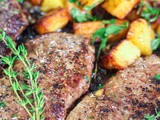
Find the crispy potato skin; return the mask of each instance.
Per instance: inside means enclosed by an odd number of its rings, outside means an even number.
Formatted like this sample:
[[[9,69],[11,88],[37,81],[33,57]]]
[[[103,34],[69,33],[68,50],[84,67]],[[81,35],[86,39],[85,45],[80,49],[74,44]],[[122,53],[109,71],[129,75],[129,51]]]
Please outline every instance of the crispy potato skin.
[[[70,19],[70,16],[67,10],[68,9],[62,8],[60,9],[54,10],[50,12],[44,17],[38,21],[37,22],[34,26],[34,27],[37,33],[38,32],[39,34],[43,34],[56,31],[61,28],[62,28],[67,24]]]
[[[123,69],[128,66],[132,64],[136,59],[140,57],[140,52],[139,48],[135,46],[132,42],[127,40],[123,40],[123,41],[118,44],[118,45],[111,49],[108,54],[103,56],[101,60],[101,65],[103,68],[110,69],[116,69],[120,70]]]
[[[106,0],[102,5],[102,7],[106,10],[111,14],[116,17],[120,19],[122,19],[127,16],[127,15],[132,9],[140,0]]]
[[[29,0],[29,2],[33,5],[40,5],[42,2],[42,0]]]
[[[155,34],[153,30],[147,21],[143,19],[139,19],[131,23],[128,34],[127,35],[127,39],[133,42],[133,44],[134,44],[141,50],[141,54],[144,55],[151,55],[152,53],[151,45],[151,41],[155,38]]]
[[[88,38],[89,39],[93,38],[92,37],[92,34],[96,32],[96,30],[100,29],[100,28],[104,27],[103,23],[100,21],[92,21],[94,22],[89,22],[79,23],[75,23],[73,24],[73,28],[74,34],[82,35],[83,36]]]
[[[116,34],[109,35],[108,40],[109,43],[111,43],[119,41],[123,39],[124,39],[127,34],[128,30],[128,28],[124,29],[122,29],[119,33],[115,35]],[[128,20],[124,20],[116,19],[116,23],[114,24],[118,25],[122,25],[126,22],[130,22]],[[106,28],[108,26],[107,24]]]
[[[42,4],[41,5],[41,10],[45,12],[49,11],[53,9],[62,8],[64,8],[66,4],[66,0],[43,0]]]

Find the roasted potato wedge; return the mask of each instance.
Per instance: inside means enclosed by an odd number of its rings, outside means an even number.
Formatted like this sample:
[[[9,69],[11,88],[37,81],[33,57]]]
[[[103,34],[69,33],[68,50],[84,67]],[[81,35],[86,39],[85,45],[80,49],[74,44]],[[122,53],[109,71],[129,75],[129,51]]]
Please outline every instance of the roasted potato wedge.
[[[65,6],[65,4],[66,0],[43,0],[42,4],[41,5],[41,10],[45,12],[49,11],[53,9],[60,8],[64,8]]]
[[[73,24],[73,28],[74,34],[82,35],[83,36],[88,38],[89,39],[90,39],[92,38],[92,34],[96,32],[96,30],[100,29],[100,28],[104,27],[104,24],[100,21],[92,21],[94,22],[89,22],[79,23],[75,23]]]
[[[87,0],[87,3],[86,1],[85,6],[92,8],[96,7],[97,6],[103,2],[105,0]]]
[[[109,35],[108,40],[109,43],[116,42],[121,40],[125,38],[126,38],[127,33],[128,29],[127,27],[126,29],[122,29],[119,33],[115,35],[116,34]],[[116,19],[115,24],[118,25],[122,25],[126,22],[130,22],[128,20],[124,20]],[[106,28],[108,26],[107,24]]]
[[[128,15],[128,14],[132,9],[139,1],[140,0],[105,0],[105,1],[102,5],[102,7],[106,10],[111,14],[116,17],[120,19],[122,19]]]
[[[116,69],[120,70],[123,69],[128,66],[132,64],[136,59],[140,57],[140,51],[138,47],[134,45],[131,41],[125,40],[124,40],[121,42],[116,46],[112,48],[108,54],[103,57],[102,56],[101,62],[101,66],[107,69]]]
[[[42,1],[43,0],[29,0],[29,2],[33,5],[40,5]]]
[[[127,40],[129,40],[133,42],[133,44],[134,44],[141,50],[141,54],[144,55],[150,55],[152,54],[151,41],[155,38],[155,34],[153,30],[147,21],[143,19],[139,19],[131,23],[128,34],[127,35]]]
[[[67,24],[70,19],[70,16],[67,10],[68,9],[62,8],[60,9],[54,10],[50,12],[44,17],[43,18],[38,20],[36,24],[34,26],[35,30],[40,34],[42,34],[56,31],[61,28],[62,28]]]

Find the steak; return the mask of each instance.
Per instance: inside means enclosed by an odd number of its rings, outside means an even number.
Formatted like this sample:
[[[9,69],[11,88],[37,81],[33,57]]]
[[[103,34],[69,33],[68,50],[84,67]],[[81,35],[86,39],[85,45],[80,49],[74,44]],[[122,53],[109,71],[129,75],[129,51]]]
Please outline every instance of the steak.
[[[23,13],[20,5],[17,1],[18,0],[1,0],[0,3],[0,30],[4,30],[7,34],[8,35],[14,40],[21,34],[26,27],[28,23],[26,17]],[[4,43],[0,42],[0,55],[4,56],[6,55],[8,55],[12,52],[8,49],[7,49]],[[1,71],[3,67],[4,67],[0,62],[0,69]]]
[[[36,68],[40,73],[38,80],[38,83],[44,94],[45,104],[45,113],[44,111],[45,120],[64,120],[66,116],[68,110],[74,102],[77,99],[89,89],[90,81],[86,78],[90,78],[92,73],[94,57],[94,48],[89,44],[89,40],[85,38],[65,33],[53,33],[49,34],[43,35],[32,40],[28,41],[25,45],[28,51],[28,57],[31,62],[35,64]],[[14,101],[5,102],[7,107],[0,111],[1,118],[4,119],[10,120],[13,114],[17,114],[18,120],[27,120],[25,112],[22,108],[20,110],[19,106],[15,103],[15,106],[9,108],[9,105],[16,101],[14,97]],[[9,97],[13,97],[14,94],[7,94],[7,92],[11,92],[11,89],[5,88],[6,89],[3,93],[6,95],[2,95],[1,100],[5,100]],[[18,72],[24,69],[21,63],[17,61],[14,67]],[[7,86],[2,84],[0,80],[1,88]]]
[[[81,102],[71,111],[67,118],[67,120],[118,120],[138,120],[143,119],[146,114],[154,115],[155,111],[156,110],[160,110],[160,81],[154,78],[155,75],[160,74],[160,58],[154,55],[151,56],[146,58],[141,58],[137,60],[134,64],[129,67],[125,69],[120,71],[105,84],[103,88],[98,91],[99,95],[95,93],[91,93],[85,96]]]
[[[17,36],[21,34],[22,32],[26,27],[28,23],[26,17],[22,11],[20,4],[16,1],[18,0],[1,0],[0,3],[0,29],[3,29],[11,38],[15,40]]]

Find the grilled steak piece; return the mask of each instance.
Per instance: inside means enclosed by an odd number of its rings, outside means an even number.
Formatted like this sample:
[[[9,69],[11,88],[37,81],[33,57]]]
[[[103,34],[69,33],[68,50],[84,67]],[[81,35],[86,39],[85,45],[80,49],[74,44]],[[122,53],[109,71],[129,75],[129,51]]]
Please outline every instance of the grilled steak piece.
[[[13,40],[15,40],[17,36],[21,34],[22,32],[26,27],[28,23],[26,17],[23,13],[19,4],[17,1],[18,0],[0,0],[0,30],[4,30]],[[0,55],[9,55],[11,51],[8,49],[6,47],[4,43],[0,42]],[[4,66],[0,63],[0,72]]]
[[[86,95],[82,101],[71,111],[67,118],[67,120],[89,120],[87,119],[96,120],[136,120],[143,119],[146,114],[154,114],[155,110],[155,109],[160,110],[160,81],[156,80],[157,79],[152,79],[155,75],[160,74],[160,58],[159,58],[154,55],[153,55],[148,58],[143,59],[141,58],[137,60],[134,64],[127,68],[118,72],[118,73],[107,82],[101,90],[99,90],[99,94],[97,93],[93,93]]]
[[[94,48],[89,44],[89,40],[79,36],[75,36],[70,34],[64,33],[54,33],[50,34],[46,34],[29,41],[25,44],[27,48],[28,52],[28,58],[36,65],[36,69],[41,73],[38,79],[39,86],[41,87],[44,94],[45,102],[45,111],[44,115],[46,120],[61,120],[65,119],[67,110],[74,102],[77,99],[88,90],[90,83],[87,78],[91,76],[92,72],[94,57]],[[0,111],[2,118],[9,120],[13,113],[10,111],[15,111],[15,114],[23,115],[24,110],[20,110],[15,107],[9,107],[11,108],[6,107],[3,111],[4,112]],[[23,65],[17,61],[14,68],[18,71],[22,71]],[[18,120],[22,119],[25,120],[25,117],[18,116]],[[11,106],[8,102],[6,106]],[[11,97],[10,93],[7,97]],[[5,100],[4,97],[3,95],[2,100]],[[6,93],[10,89],[7,89]]]
[[[17,36],[21,34],[22,32],[26,27],[28,23],[27,22],[26,16],[24,15],[20,6],[18,2],[16,1],[18,0],[1,0],[0,3],[0,29],[2,29],[11,37],[15,40]]]

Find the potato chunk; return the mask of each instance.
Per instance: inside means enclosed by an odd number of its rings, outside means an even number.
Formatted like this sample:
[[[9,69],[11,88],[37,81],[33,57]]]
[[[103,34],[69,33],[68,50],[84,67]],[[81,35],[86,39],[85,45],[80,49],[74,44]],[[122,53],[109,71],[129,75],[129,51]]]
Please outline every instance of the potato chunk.
[[[139,56],[140,58],[140,52],[139,48],[135,46],[132,42],[127,40],[124,40],[117,45],[118,46],[113,47],[109,53],[103,57],[102,56],[101,63],[102,67],[109,69],[119,69],[117,70],[123,69],[128,66],[132,64]]]
[[[74,23],[73,26],[73,30],[75,34],[81,35],[88,38],[89,39],[93,38],[92,37],[92,34],[96,32],[96,30],[97,30],[103,27],[105,25],[100,21],[92,21],[94,22],[90,22],[78,23]]]
[[[53,9],[60,8],[64,8],[65,6],[65,2],[67,1],[63,0],[43,0],[42,4],[41,5],[41,10],[45,12]]]
[[[152,54],[151,41],[155,38],[155,34],[151,27],[147,21],[143,19],[139,19],[131,23],[128,34],[127,35],[127,39],[133,42],[133,44],[134,44],[141,50],[141,54],[144,55],[150,55]]]
[[[91,8],[93,8],[97,6],[103,2],[105,0],[80,0],[80,2],[82,5],[87,6]]]
[[[35,30],[40,34],[42,34],[56,31],[61,28],[62,28],[67,24],[70,19],[70,16],[67,10],[68,9],[63,8],[61,9],[54,10],[50,12],[43,18],[38,21],[37,22],[34,27],[35,27]]]
[[[116,17],[120,19],[123,19],[126,15],[127,17],[127,15],[132,9],[139,1],[140,0],[106,0],[102,5],[102,7],[106,10],[111,14]]]

